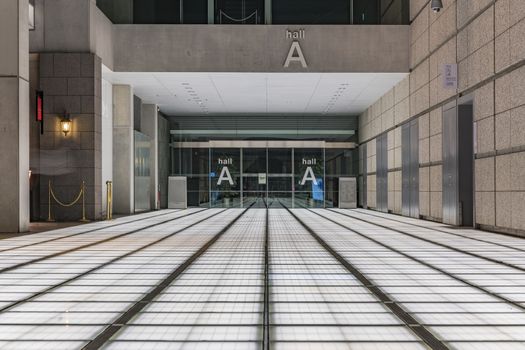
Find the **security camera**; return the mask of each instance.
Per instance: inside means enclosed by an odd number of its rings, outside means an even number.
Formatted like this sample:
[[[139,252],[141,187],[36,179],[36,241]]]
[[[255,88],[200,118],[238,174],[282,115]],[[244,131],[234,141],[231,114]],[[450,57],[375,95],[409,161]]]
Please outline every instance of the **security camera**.
[[[431,9],[436,13],[440,12],[440,11],[443,7],[443,5],[442,0],[431,0]]]

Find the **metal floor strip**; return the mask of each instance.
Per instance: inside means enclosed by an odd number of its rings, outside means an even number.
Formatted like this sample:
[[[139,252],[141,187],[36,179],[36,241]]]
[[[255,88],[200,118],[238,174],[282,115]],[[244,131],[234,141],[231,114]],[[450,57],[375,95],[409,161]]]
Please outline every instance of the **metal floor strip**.
[[[227,225],[182,264],[175,269],[154,288],[138,301],[134,303],[131,307],[96,337],[82,348],[84,350],[93,350],[101,348],[122,328],[139,313],[169,286],[175,280],[197,259],[202,255],[242,217],[250,208],[245,209]]]
[[[320,245],[324,248],[353,275],[379,300],[394,314],[414,333],[433,350],[449,350],[448,346],[440,340],[401,307],[391,298],[379,288],[355,266],[350,263],[338,253],[311,228],[288,208],[285,209],[300,223],[302,227],[310,233]]]
[[[349,227],[330,218],[324,216],[314,211],[310,210],[309,211],[333,223],[350,231],[383,247],[399,254],[403,256],[441,273],[462,283],[469,286],[477,289],[502,301],[518,308],[525,311],[525,305],[515,302],[507,298],[478,285],[477,285],[437,267],[418,258],[412,256],[377,240],[368,236],[365,234]]]

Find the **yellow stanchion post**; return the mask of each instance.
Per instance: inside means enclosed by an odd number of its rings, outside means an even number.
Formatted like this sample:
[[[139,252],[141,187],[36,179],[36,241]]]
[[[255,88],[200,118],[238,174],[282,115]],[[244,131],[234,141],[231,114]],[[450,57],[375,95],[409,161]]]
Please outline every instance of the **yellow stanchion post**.
[[[107,199],[106,218],[108,220],[112,220],[112,181],[108,181],[106,182],[107,188]]]
[[[85,208],[85,183],[83,180],[82,183],[82,219],[79,221],[82,222],[88,222],[90,221],[86,219]]]
[[[52,194],[51,193],[52,189],[51,188],[51,180],[49,180],[48,183],[48,215],[47,222],[54,222],[53,218],[52,220],[51,207],[51,198]]]

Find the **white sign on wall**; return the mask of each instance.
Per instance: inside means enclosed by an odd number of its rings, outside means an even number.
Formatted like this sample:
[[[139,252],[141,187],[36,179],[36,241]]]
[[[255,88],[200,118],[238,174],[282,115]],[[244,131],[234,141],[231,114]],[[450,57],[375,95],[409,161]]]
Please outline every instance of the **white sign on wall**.
[[[267,177],[266,173],[259,173],[258,176],[258,184],[261,185],[266,185],[267,183]]]
[[[319,184],[318,183],[312,168],[311,166],[307,167],[304,175],[301,182],[300,183],[303,187],[306,183],[306,181],[310,181],[315,185]]]
[[[221,185],[223,181],[228,181],[229,184],[233,186],[234,184],[231,174],[228,168],[226,166],[222,168],[221,173],[218,180],[217,185]]]
[[[234,182],[228,167],[233,165],[233,159],[231,158],[226,158],[222,159],[220,157],[217,161],[219,165],[223,165],[217,184],[219,186],[221,185],[223,181],[228,181],[229,184],[233,186]]]
[[[442,67],[442,78],[443,88],[446,89],[457,89],[458,83],[458,69],[457,64],[444,64]]]

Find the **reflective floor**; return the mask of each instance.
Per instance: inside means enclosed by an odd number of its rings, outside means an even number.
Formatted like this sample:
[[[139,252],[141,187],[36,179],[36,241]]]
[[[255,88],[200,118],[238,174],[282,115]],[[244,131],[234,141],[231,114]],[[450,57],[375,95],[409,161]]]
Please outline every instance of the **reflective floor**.
[[[379,349],[525,349],[525,240],[517,238],[362,210],[284,209],[196,209],[168,210],[15,238],[0,240],[0,349],[225,349],[280,349],[284,350]]]

